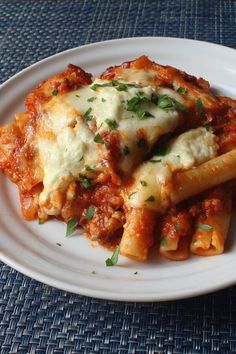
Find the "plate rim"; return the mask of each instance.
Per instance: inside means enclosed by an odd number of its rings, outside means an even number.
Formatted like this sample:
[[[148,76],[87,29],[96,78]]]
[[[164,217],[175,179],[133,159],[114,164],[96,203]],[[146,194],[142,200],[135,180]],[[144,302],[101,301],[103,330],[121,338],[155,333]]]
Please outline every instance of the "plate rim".
[[[158,36],[140,36],[138,37],[131,37],[112,39],[105,40],[82,45],[80,46],[70,48],[43,58],[28,66],[24,68],[0,84],[0,89],[5,85],[9,83],[10,80],[17,78],[19,74],[20,75],[22,74],[29,69],[33,68],[40,64],[70,52],[78,50],[80,48],[87,48],[91,47],[104,45],[110,43],[114,43],[119,41],[123,41],[146,40],[152,39],[159,40],[168,40],[166,41],[176,40],[180,42],[186,42],[198,43],[204,45],[209,45],[213,47],[217,47],[234,52],[236,51],[236,49],[221,44],[215,43],[208,41],[204,41],[187,38]]]
[[[107,292],[104,290],[97,290],[90,288],[82,287],[78,284],[75,291],[72,286],[61,281],[48,276],[31,269],[17,262],[9,255],[4,254],[1,249],[0,256],[0,260],[21,273],[40,282],[64,291],[67,291],[78,294],[107,300],[143,302],[162,301],[168,301],[188,298],[206,294],[210,292],[219,290],[232,285],[236,284],[236,278],[227,280],[220,284],[213,285],[197,290],[190,289],[183,294],[169,294],[169,296],[159,297],[159,295],[154,293],[139,296],[127,293],[121,294],[120,292],[118,295],[114,292]],[[186,42],[196,44],[205,45],[213,47],[219,47],[219,49],[226,50],[235,55],[236,53],[236,49],[219,44],[206,41],[201,41],[192,39],[173,37],[147,36],[149,37],[131,37],[114,39],[95,42],[75,47],[53,54],[38,61],[26,67],[3,82],[0,86],[1,91],[10,83],[26,72],[30,69],[33,69],[40,65],[71,52],[92,47],[94,48],[105,45],[124,41],[155,40],[160,40]]]

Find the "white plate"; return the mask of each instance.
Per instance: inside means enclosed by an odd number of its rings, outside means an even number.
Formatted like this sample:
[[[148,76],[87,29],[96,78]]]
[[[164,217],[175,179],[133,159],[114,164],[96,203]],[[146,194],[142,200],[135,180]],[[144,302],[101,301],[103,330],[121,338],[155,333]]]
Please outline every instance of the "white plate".
[[[203,258],[193,256],[185,262],[172,262],[154,255],[148,263],[139,263],[120,256],[119,265],[115,267],[105,267],[105,260],[111,253],[100,247],[92,247],[89,241],[83,236],[76,236],[69,238],[65,238],[65,225],[57,221],[51,221],[43,225],[39,225],[35,222],[24,222],[20,216],[18,195],[15,186],[1,174],[0,179],[0,259],[4,262],[23,273],[42,282],[61,289],[85,295],[106,299],[140,301],[164,300],[177,299],[201,294],[222,288],[236,282],[236,239],[236,222],[232,223],[226,251],[222,256]],[[77,64],[95,75],[100,73],[109,66],[133,59],[143,54],[147,54],[151,59],[163,64],[173,65],[197,76],[202,76],[210,81],[214,88],[224,94],[236,98],[236,50],[208,43],[182,39],[149,37],[106,41],[69,50],[46,59],[22,71],[2,85],[0,103],[2,120],[1,124],[11,120],[15,113],[23,110],[23,102],[26,95],[37,83],[62,70],[70,63]],[[60,248],[57,243],[61,244]]]

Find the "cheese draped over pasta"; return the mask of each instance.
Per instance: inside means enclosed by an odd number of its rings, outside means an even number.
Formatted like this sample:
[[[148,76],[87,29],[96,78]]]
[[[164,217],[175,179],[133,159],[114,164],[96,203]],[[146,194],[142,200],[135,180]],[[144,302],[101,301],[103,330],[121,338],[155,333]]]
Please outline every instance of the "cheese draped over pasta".
[[[69,65],[67,69],[43,82],[25,98],[26,111],[15,115],[15,121],[0,128],[0,168],[18,186],[23,216],[27,220],[39,219],[45,221],[52,216],[67,222],[74,218],[74,225],[82,226],[90,237],[94,237],[104,244],[116,245],[121,237],[120,253],[139,260],[146,260],[155,233],[161,232],[162,242],[160,248],[161,254],[171,259],[187,259],[189,249],[196,254],[202,255],[219,254],[223,251],[231,213],[232,190],[224,183],[236,178],[236,101],[226,97],[217,97],[212,93],[208,82],[201,78],[196,78],[173,67],[159,65],[144,56],[132,61],[108,68],[100,77],[93,80],[92,75],[73,65]],[[196,206],[185,200],[197,195]],[[200,230],[193,225],[206,225]],[[198,195],[208,190],[207,195]],[[218,184],[224,184],[212,191]],[[218,227],[219,220],[224,227]],[[190,236],[195,235],[191,243]]]

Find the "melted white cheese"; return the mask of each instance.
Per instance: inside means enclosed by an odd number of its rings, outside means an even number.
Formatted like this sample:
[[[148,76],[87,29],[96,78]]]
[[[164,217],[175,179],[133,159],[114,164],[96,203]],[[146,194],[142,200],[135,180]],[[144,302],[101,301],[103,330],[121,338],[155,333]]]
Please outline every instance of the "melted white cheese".
[[[38,146],[39,154],[41,163],[44,173],[43,183],[44,187],[39,199],[39,203],[43,212],[49,215],[59,215],[61,206],[60,197],[57,191],[64,192],[72,180],[78,180],[80,174],[86,174],[86,165],[99,169],[99,164],[103,159],[106,153],[102,152],[102,147],[98,148],[97,144],[93,141],[94,135],[83,121],[80,115],[77,111],[66,104],[61,102],[58,97],[44,106],[44,111],[39,131]]]
[[[124,157],[120,162],[120,169],[126,175],[130,173],[133,169],[140,162],[148,151],[143,151],[138,148],[139,132],[143,131],[150,149],[160,136],[174,130],[179,124],[181,120],[181,114],[176,110],[172,110],[166,111],[160,108],[156,105],[150,102],[142,104],[141,108],[153,115],[140,120],[135,113],[127,110],[127,102],[138,95],[142,95],[150,99],[153,94],[167,95],[183,104],[183,98],[173,90],[168,88],[155,88],[151,86],[147,86],[143,87],[138,85],[132,86],[127,86],[127,90],[123,91],[118,91],[116,87],[98,87],[96,91],[90,89],[96,84],[105,85],[111,82],[97,79],[90,87],[83,88],[65,95],[62,99],[72,107],[74,107],[84,115],[87,110],[91,108],[91,115],[96,123],[98,133],[107,132],[109,128],[105,121],[107,119],[117,123],[118,127],[116,130],[119,131],[121,148],[122,149],[126,146],[129,148],[130,154]],[[91,102],[87,101],[90,99],[94,100]],[[92,125],[91,121],[87,124]]]
[[[189,131],[172,140],[167,148],[167,154],[164,156],[155,156],[149,161],[145,162],[137,168],[134,174],[134,182],[127,192],[125,199],[128,206],[137,208],[146,207],[162,213],[169,205],[169,200],[167,191],[165,187],[171,182],[173,172],[190,169],[199,165],[217,156],[218,145],[216,143],[214,134],[202,127]]]
[[[183,103],[183,98],[173,90],[166,88],[157,88],[150,86],[128,85],[124,91],[120,91],[115,87],[110,85],[110,81],[96,79],[91,86],[83,87],[75,91],[54,97],[42,107],[42,116],[39,129],[38,148],[44,176],[43,182],[44,188],[40,196],[40,207],[47,215],[56,215],[60,213],[61,206],[58,195],[58,190],[64,192],[71,181],[78,180],[80,174],[87,174],[85,166],[88,165],[97,168],[107,157],[109,153],[105,146],[94,142],[95,134],[109,133],[111,129],[105,120],[108,119],[117,125],[116,130],[119,135],[121,150],[127,145],[130,153],[122,158],[119,164],[120,169],[125,175],[129,175],[137,164],[142,161],[144,157],[161,135],[173,131],[181,121],[181,114],[175,110],[164,111],[152,102],[142,103],[141,108],[153,115],[140,120],[135,113],[127,110],[127,101],[138,96],[145,96],[150,100],[153,94],[160,95],[165,94]],[[140,131],[144,134],[148,146],[145,150],[137,146],[140,138]],[[102,85],[93,90],[94,85]]]

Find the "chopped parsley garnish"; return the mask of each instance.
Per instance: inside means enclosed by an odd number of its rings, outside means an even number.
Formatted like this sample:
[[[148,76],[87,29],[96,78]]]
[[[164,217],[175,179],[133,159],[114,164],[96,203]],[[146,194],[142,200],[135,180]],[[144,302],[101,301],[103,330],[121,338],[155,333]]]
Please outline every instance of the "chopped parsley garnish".
[[[143,180],[140,180],[140,184],[145,187],[147,186],[147,182]]]
[[[167,111],[174,108],[173,106],[173,102],[171,98],[169,96],[165,95],[162,95],[158,97],[158,99],[157,103],[158,107],[164,110],[168,110]]]
[[[72,218],[67,222],[66,237],[71,236],[76,230],[78,224],[78,220],[77,217],[74,217]]]
[[[142,149],[147,148],[148,144],[147,146],[147,142],[146,139],[142,138],[141,138],[137,141],[137,145],[139,149]]]
[[[127,145],[125,145],[123,149],[123,152],[126,157],[130,152],[130,151]]]
[[[169,147],[164,147],[162,148],[161,148],[155,152],[155,155],[158,156],[163,156],[167,155],[170,151]]]
[[[115,120],[105,119],[105,122],[111,130],[116,130],[119,126],[119,125]]]
[[[88,109],[84,114],[84,120],[87,122],[92,120],[92,115],[91,114],[92,108],[91,107],[89,108]]]
[[[60,243],[56,243],[56,245],[61,246],[61,244]]]
[[[87,189],[91,187],[92,185],[91,179],[81,174],[79,176],[80,183],[83,187]]]
[[[92,274],[96,274],[96,272],[94,270],[90,273]]]
[[[93,172],[94,170],[94,168],[89,165],[85,165],[85,170],[89,172]]]
[[[138,271],[134,272],[134,275],[137,275],[138,273]]]
[[[86,212],[85,217],[87,220],[91,220],[93,217],[95,213],[95,207],[91,205],[90,205]]]
[[[133,195],[137,193],[136,191],[132,193],[128,196],[128,199],[130,199]]]
[[[103,84],[95,84],[90,87],[90,88],[95,91],[98,89],[96,88],[105,87],[114,87],[119,91],[126,91],[129,85],[130,86],[136,86],[132,84],[130,84],[122,83],[116,80],[112,80]]]
[[[202,119],[205,115],[205,110],[201,99],[199,97],[196,102],[196,105],[200,116]]]
[[[211,124],[210,123],[206,123],[204,126],[207,131],[210,131],[211,127]]]
[[[52,94],[53,96],[57,96],[58,94],[58,89],[53,89]]]
[[[105,140],[104,143],[107,148],[108,148],[112,145],[111,144],[110,142]]]
[[[89,97],[91,98],[87,99],[88,102],[92,102],[96,100],[98,98],[96,97]]]
[[[91,86],[90,87],[91,90],[96,91],[97,89],[98,88],[103,87],[107,87],[112,86],[112,84],[110,81],[109,83],[101,84],[95,84]]]
[[[84,155],[83,154],[79,160],[79,162],[83,160],[84,159]]]
[[[139,107],[137,106],[141,106],[139,105],[146,102],[149,102],[149,98],[145,96],[139,96],[141,95],[133,97],[129,100],[127,100],[127,110],[130,111],[134,111]]]
[[[150,196],[144,201],[147,202],[154,202],[155,201],[155,197],[151,195],[152,196]]]
[[[178,233],[181,229],[181,228],[179,224],[177,224],[175,225],[175,229]]]
[[[123,83],[119,83],[117,87],[115,88],[119,91],[126,91],[128,86],[128,85]]]
[[[185,88],[180,86],[177,90],[177,92],[183,94],[187,94],[188,92],[189,91]]]
[[[117,246],[116,247],[111,258],[106,259],[105,264],[106,262],[106,266],[113,266],[117,264],[120,250],[120,248],[121,247]]]
[[[94,137],[94,142],[98,143],[103,144],[104,142],[102,138],[99,133],[95,135],[97,136]]]
[[[103,103],[106,102],[106,99],[102,98],[101,100]]]
[[[167,243],[166,239],[162,238],[160,243],[161,247],[167,247]]]
[[[150,160],[149,161],[149,162],[154,163],[159,163],[163,161],[160,159],[156,160],[152,159]]]
[[[38,224],[40,225],[44,224],[44,221],[42,220],[38,220]]]
[[[98,89],[96,88],[105,87],[112,87],[120,85],[120,83],[116,80],[112,80],[103,84],[95,84],[91,86],[90,85],[90,89],[94,90],[95,91]]]
[[[129,100],[127,100],[127,111],[130,111],[135,113],[138,118],[139,119],[141,120],[148,117],[153,117],[153,115],[149,112],[148,112],[141,108],[141,104],[148,102],[150,102],[150,100],[148,97],[138,95],[140,96],[136,96]]]
[[[139,108],[138,108],[133,112],[136,113],[137,117],[141,120],[145,117],[146,113],[143,109]]]
[[[183,105],[179,102],[173,98],[169,97],[169,96],[165,94],[159,96],[158,99],[157,103],[158,107],[168,112],[170,110],[176,109],[181,111],[184,112],[188,112],[188,109]]]
[[[74,95],[78,98],[80,98],[80,95],[76,95],[78,94]]]
[[[152,103],[156,105],[160,108],[166,111],[167,111],[175,109],[179,110],[183,112],[188,112],[188,110],[185,106],[175,99],[165,94],[163,95],[158,96],[154,94],[153,94],[151,98],[149,98],[143,95],[139,94],[140,95],[136,96],[129,100],[127,100],[127,111],[130,111],[135,113],[137,117],[141,120],[148,117],[154,117],[151,113],[144,110],[142,106],[142,104],[147,103]]]
[[[211,231],[213,229],[211,225],[199,223],[195,225],[196,227],[202,230],[207,231]]]

